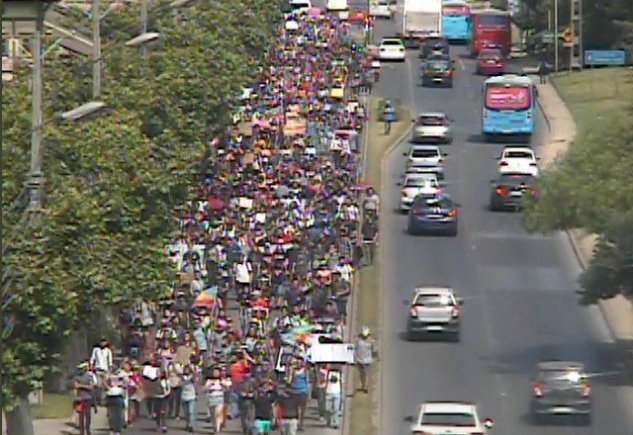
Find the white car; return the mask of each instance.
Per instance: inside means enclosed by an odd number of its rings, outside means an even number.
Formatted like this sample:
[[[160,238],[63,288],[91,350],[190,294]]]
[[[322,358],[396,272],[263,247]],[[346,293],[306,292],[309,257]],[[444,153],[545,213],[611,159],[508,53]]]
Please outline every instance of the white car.
[[[407,166],[409,166],[420,163],[433,164],[439,167],[443,162],[443,157],[447,155],[442,152],[438,146],[434,145],[412,145],[407,153],[402,154],[407,157]]]
[[[419,174],[412,174],[405,176],[403,183],[399,183],[402,187],[401,192],[400,209],[403,213],[409,210],[416,196],[423,194],[431,195],[435,195],[439,193],[441,189],[440,183],[437,178],[436,174],[426,173]]]
[[[412,423],[411,430],[412,434],[437,435],[485,435],[488,433],[487,429],[491,428],[494,424],[491,418],[487,418],[482,421],[479,416],[477,410],[476,405],[466,402],[427,402],[421,404],[418,417],[407,417],[406,421]]]
[[[300,12],[307,13],[311,11],[312,9],[312,4],[311,0],[289,0],[289,3],[291,8],[293,12]]]
[[[370,9],[370,16],[378,18],[391,19],[393,14],[391,9],[389,0],[373,0]]]
[[[510,147],[505,147],[499,159],[499,170],[500,174],[513,174],[530,175],[535,177],[539,175],[539,170],[537,162],[538,158],[530,147]]]
[[[379,46],[379,60],[395,60],[404,62],[406,57],[406,52],[404,44],[402,40],[398,38],[383,38]]]
[[[419,114],[412,133],[411,142],[418,143],[428,142],[439,143],[452,143],[452,137],[451,120],[446,114],[439,112],[426,112]]]

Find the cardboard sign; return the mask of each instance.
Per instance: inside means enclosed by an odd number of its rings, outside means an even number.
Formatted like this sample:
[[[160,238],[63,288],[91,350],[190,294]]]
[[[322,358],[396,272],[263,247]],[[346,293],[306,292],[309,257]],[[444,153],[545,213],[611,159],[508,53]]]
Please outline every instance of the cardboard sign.
[[[315,364],[320,363],[329,363],[350,364],[354,364],[354,354],[355,346],[351,343],[328,343],[330,344],[314,343],[308,352],[310,362]]]
[[[190,363],[190,360],[192,352],[193,351],[191,347],[185,346],[179,346],[177,349],[175,359],[174,359],[176,363],[178,363],[182,365],[186,365]]]
[[[249,198],[244,197],[240,197],[239,200],[238,204],[240,208],[247,209],[251,209],[253,205],[253,200]]]

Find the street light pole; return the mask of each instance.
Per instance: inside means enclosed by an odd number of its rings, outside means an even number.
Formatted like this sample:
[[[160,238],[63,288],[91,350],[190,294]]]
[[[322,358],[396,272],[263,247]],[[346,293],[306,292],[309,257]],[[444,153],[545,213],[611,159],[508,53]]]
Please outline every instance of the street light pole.
[[[554,71],[558,73],[559,63],[558,37],[559,20],[558,17],[558,0],[554,0]]]
[[[43,24],[43,10],[39,7],[34,30],[31,36],[32,65],[32,122],[31,145],[31,154],[30,171],[28,179],[29,199],[28,212],[37,212],[41,210],[42,206],[42,186],[43,182],[42,165],[42,152],[41,150],[42,138],[42,45],[41,41]],[[32,213],[32,218],[36,215]]]
[[[92,13],[93,49],[93,100],[98,100],[101,95],[102,90],[101,75],[101,66],[102,62],[101,57],[100,19],[101,21],[100,10],[100,0],[92,0]]]

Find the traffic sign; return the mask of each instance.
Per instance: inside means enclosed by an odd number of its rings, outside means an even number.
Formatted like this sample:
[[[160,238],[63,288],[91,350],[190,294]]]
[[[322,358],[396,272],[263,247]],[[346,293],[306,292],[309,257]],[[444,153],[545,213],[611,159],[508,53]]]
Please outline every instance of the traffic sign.
[[[549,44],[554,43],[555,37],[556,37],[554,33],[555,32],[551,32],[547,31],[542,34],[542,42],[545,43]]]
[[[586,50],[585,52],[584,61],[585,65],[592,66],[615,66],[626,65],[627,58],[627,54],[625,50]]]

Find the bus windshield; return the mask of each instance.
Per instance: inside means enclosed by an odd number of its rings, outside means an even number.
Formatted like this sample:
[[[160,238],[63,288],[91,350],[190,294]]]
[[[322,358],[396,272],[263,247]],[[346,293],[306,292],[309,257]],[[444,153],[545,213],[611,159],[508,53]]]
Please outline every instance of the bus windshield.
[[[443,6],[442,12],[444,17],[445,16],[468,16],[469,14],[469,9],[467,6],[457,5],[445,5],[447,6]]]
[[[503,15],[487,15],[479,14],[477,20],[478,26],[489,27],[495,27],[506,26],[508,22],[508,17]]]
[[[527,110],[531,105],[530,87],[520,86],[509,87],[501,86],[488,86],[485,95],[485,104],[486,108],[494,110]]]

